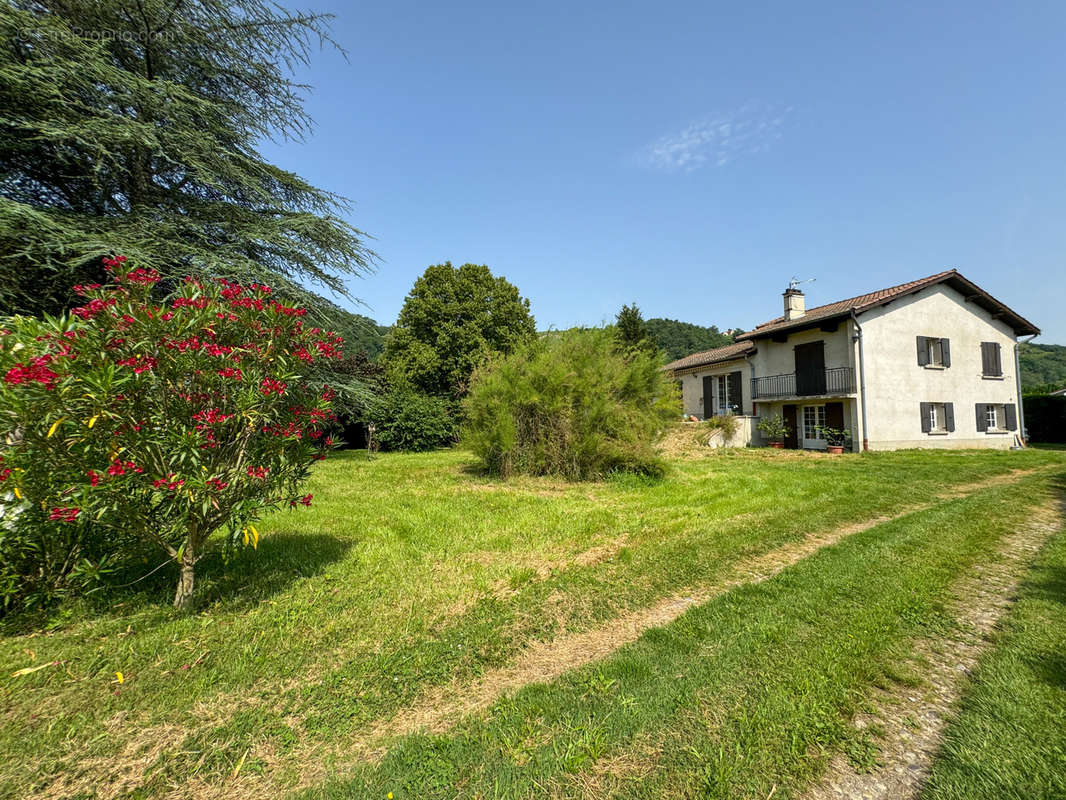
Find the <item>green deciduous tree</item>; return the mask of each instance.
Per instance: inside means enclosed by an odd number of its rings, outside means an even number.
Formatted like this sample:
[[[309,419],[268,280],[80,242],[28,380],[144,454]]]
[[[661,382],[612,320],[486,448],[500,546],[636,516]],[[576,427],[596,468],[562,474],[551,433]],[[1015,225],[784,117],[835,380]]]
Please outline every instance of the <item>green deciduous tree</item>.
[[[6,1],[0,14],[0,298],[0,311],[10,313],[56,312],[72,304],[71,285],[100,279],[100,256],[119,251],[168,277],[207,273],[246,281],[269,279],[277,288],[298,291],[302,280],[344,293],[344,276],[367,270],[373,256],[364,245],[363,235],[344,220],[346,201],[267,161],[257,149],[261,140],[304,136],[312,123],[303,108],[304,87],[291,78],[292,68],[307,61],[312,46],[328,41],[328,16],[291,12],[264,0],[98,0],[94,2]]]
[[[509,352],[535,336],[535,322],[529,311],[529,301],[521,296],[517,288],[502,277],[494,277],[487,266],[470,264],[454,267],[448,262],[429,267],[415,283],[386,342],[384,356],[393,384],[408,386],[426,394],[455,398],[465,395],[473,370],[490,355]]]

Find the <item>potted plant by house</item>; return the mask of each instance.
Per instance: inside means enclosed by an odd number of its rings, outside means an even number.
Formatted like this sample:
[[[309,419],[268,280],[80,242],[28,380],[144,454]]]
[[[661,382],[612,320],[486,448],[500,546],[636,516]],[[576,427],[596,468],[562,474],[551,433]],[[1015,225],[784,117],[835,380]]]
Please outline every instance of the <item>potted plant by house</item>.
[[[827,444],[827,452],[833,454],[841,454],[850,439],[850,432],[846,429],[840,429],[822,426],[818,428],[819,433],[825,440]]]
[[[784,440],[791,430],[784,420],[782,415],[778,414],[773,416],[761,419],[756,428],[766,437],[771,447],[781,449],[784,447]]]

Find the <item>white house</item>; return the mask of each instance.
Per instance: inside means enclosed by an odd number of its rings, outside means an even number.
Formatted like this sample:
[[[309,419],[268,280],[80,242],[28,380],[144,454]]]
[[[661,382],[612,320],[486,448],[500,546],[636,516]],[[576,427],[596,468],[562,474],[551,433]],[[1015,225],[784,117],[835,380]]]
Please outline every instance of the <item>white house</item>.
[[[820,428],[847,429],[854,450],[923,447],[1008,447],[1023,444],[1017,347],[1019,337],[1038,335],[1039,329],[953,269],[908,283],[806,310],[804,294],[793,286],[784,292],[784,314],[738,337],[735,344],[685,357],[666,366],[681,382],[685,413],[701,417],[728,414],[743,418],[735,444],[764,443],[756,427],[759,418],[781,414],[790,428],[785,447],[819,449],[827,446]]]

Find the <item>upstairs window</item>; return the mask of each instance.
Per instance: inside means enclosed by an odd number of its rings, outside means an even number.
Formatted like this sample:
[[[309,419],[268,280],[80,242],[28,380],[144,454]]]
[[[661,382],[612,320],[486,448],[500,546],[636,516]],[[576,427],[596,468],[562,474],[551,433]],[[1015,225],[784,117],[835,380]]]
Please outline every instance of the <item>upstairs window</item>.
[[[950,343],[948,338],[917,336],[917,362],[919,366],[928,367],[941,367],[945,368],[950,366]]]
[[[982,366],[982,373],[983,377],[1002,377],[1001,344],[996,342],[981,342]]]

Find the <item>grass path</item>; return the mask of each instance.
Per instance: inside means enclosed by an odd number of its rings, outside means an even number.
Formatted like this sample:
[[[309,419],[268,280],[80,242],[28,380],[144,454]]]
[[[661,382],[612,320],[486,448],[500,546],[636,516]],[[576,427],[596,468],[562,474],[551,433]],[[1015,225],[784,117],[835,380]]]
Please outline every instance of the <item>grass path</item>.
[[[1019,582],[1036,556],[1054,534],[1066,531],[1066,507],[1061,497],[1031,511],[1014,532],[1002,540],[995,557],[959,584],[947,609],[959,625],[952,635],[919,641],[910,666],[921,679],[921,685],[900,685],[876,692],[870,707],[852,721],[863,743],[870,746],[862,759],[841,754],[834,758],[826,777],[804,795],[805,800],[908,800],[918,797],[928,777],[948,720],[970,672],[990,646],[991,634],[1012,605]],[[863,732],[877,731],[877,735],[863,740]]]
[[[601,659],[638,638],[651,628],[667,625],[689,609],[744,584],[761,582],[823,548],[837,543],[846,537],[909,514],[929,509],[942,500],[962,498],[983,490],[1016,482],[1038,470],[1020,470],[953,489],[936,501],[903,509],[894,514],[851,524],[831,530],[811,533],[801,540],[773,550],[755,558],[738,562],[726,576],[710,585],[694,587],[617,618],[600,627],[535,644],[525,649],[508,665],[488,672],[471,683],[450,685],[433,690],[372,731],[369,736],[341,745],[350,755],[364,754],[384,737],[405,735],[419,731],[438,733],[448,730],[461,716],[485,710],[503,695],[529,684],[550,681],[570,670]],[[385,752],[378,746],[374,752],[379,755]]]
[[[300,785],[306,774],[327,775],[350,760],[343,744],[361,741],[443,687],[470,687],[516,663],[523,655],[661,606],[667,629],[678,623],[670,604],[735,579],[754,580],[737,570],[807,543],[812,531],[835,531],[932,503],[967,486],[1021,470],[1062,467],[1063,455],[1051,452],[880,453],[839,457],[742,451],[678,463],[669,479],[657,483],[626,479],[577,486],[530,478],[502,484],[472,474],[462,452],[386,457],[369,463],[348,453],[319,466],[312,484],[317,506],[304,514],[280,514],[264,523],[259,553],[243,553],[227,566],[204,564],[202,614],[178,615],[165,606],[171,590],[163,573],[136,586],[144,591],[96,598],[96,606],[65,608],[41,630],[0,637],[0,797],[102,797],[225,796],[259,784],[274,794]],[[54,662],[59,665],[13,679],[22,667]],[[117,670],[126,676],[121,688],[112,683]]]
[[[378,763],[357,768],[349,780],[329,782],[306,796],[334,798],[371,797],[391,791],[398,797],[739,797],[794,796],[838,750],[857,742],[848,723],[878,683],[903,680],[897,666],[913,654],[916,639],[952,630],[947,608],[960,579],[977,572],[1017,527],[1017,513],[1041,501],[1047,481],[1034,475],[875,525],[828,545],[759,584],[746,583],[689,610],[666,626],[649,631],[605,658],[498,700],[486,713],[470,716],[443,734],[418,733],[395,740]]]
[[[1066,797],[1066,657],[1066,530],[1045,547],[1019,587],[1017,600],[995,633],[993,645],[981,658],[944,732],[943,741],[932,768],[932,774],[921,795],[924,800],[1052,800]]]

